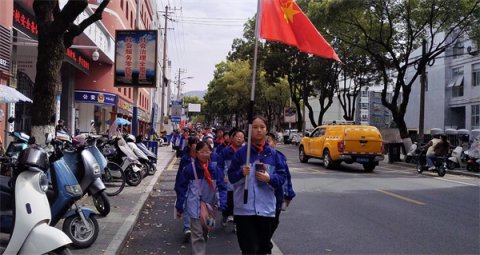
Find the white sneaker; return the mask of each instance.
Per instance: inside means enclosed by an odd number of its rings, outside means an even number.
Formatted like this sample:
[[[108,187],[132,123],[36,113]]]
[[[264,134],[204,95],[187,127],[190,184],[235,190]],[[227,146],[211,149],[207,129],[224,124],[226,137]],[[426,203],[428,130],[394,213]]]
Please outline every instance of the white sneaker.
[[[227,218],[227,222],[234,222],[234,217],[232,216],[228,216]]]
[[[185,229],[184,232],[184,241],[185,243],[189,242],[191,235],[191,230],[189,229]]]
[[[221,225],[222,227],[226,227],[227,225],[228,218],[224,217],[222,217]]]

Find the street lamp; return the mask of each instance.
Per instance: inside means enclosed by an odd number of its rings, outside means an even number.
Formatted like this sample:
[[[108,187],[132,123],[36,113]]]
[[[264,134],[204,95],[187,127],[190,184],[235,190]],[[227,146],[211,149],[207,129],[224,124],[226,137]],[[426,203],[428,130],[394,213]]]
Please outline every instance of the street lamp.
[[[174,83],[177,84],[177,101],[181,100],[180,99],[181,89],[181,85],[183,85],[186,83],[181,81],[188,79],[192,79],[195,77],[191,76],[185,77],[184,78],[180,78],[180,76],[179,76],[177,81]]]

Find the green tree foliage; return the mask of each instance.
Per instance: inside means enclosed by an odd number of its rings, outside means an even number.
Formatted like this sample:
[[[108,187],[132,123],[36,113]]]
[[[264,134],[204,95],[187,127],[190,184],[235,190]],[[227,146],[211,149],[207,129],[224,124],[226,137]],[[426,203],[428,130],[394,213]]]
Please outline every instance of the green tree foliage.
[[[382,102],[392,113],[393,119],[397,123],[402,138],[408,138],[407,126],[404,120],[412,85],[426,65],[437,57],[454,44],[458,38],[468,34],[473,34],[474,30],[478,30],[480,6],[480,0],[332,0],[328,1],[311,1],[308,10],[309,15],[323,26],[321,32],[334,36],[351,47],[360,49],[366,52],[374,65],[384,87],[382,93]],[[423,39],[427,40],[427,50],[424,57],[416,57],[414,51],[419,48]],[[407,71],[414,70],[412,79],[405,80]],[[393,85],[393,93],[392,97],[387,97],[387,88]],[[393,83],[390,79],[391,72],[396,73],[396,78]]]

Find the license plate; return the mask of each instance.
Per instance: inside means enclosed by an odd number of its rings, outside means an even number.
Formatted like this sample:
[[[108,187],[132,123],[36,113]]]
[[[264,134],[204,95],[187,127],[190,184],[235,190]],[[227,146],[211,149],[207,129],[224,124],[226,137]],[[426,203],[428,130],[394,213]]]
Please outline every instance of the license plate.
[[[367,158],[357,158],[356,161],[360,163],[368,163],[369,161],[369,159]]]

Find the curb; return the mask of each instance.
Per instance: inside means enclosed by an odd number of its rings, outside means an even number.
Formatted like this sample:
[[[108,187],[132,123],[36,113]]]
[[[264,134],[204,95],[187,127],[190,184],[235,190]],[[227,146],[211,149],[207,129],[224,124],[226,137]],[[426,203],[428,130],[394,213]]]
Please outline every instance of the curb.
[[[103,254],[112,255],[119,254],[120,250],[123,246],[125,242],[127,237],[132,231],[134,226],[137,221],[140,214],[139,214],[151,192],[155,184],[158,180],[160,176],[163,172],[171,163],[175,157],[174,153],[172,156],[165,165],[165,166],[160,169],[157,168],[157,171],[146,188],[136,204],[133,209],[131,214],[127,217],[122,225],[117,232],[108,246],[105,250]],[[157,166],[158,168],[158,161]]]
[[[459,175],[471,177],[475,177],[480,178],[480,173],[475,173],[466,171],[458,170],[451,170],[447,169],[447,174],[455,175]],[[390,163],[386,162],[387,164],[400,165],[406,167],[410,167],[415,168],[415,165],[413,164],[408,163],[401,161],[397,161],[399,162],[394,162]]]

